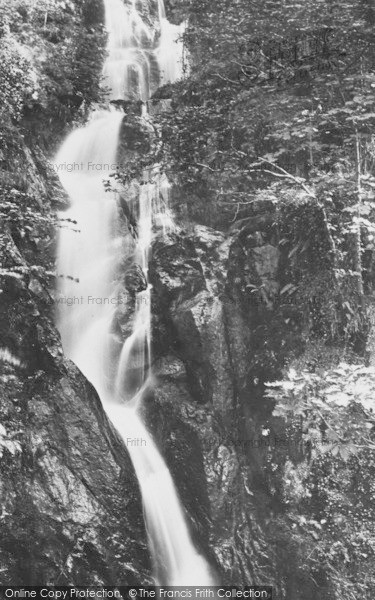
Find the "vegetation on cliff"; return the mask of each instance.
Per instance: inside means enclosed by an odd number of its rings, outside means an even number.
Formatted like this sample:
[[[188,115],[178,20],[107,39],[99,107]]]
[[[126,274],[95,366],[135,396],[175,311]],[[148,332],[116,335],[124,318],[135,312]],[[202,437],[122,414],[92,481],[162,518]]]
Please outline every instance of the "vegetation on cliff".
[[[0,131],[0,214],[2,223],[3,265],[2,276],[22,279],[25,275],[28,283],[31,274],[42,278],[44,286],[49,284],[44,269],[53,269],[53,253],[52,242],[55,219],[50,207],[50,201],[57,203],[63,199],[54,174],[49,166],[48,159],[56,149],[64,132],[76,120],[82,120],[93,103],[102,99],[103,94],[99,86],[106,34],[103,23],[104,10],[101,2],[43,0],[37,3],[30,1],[11,0],[0,7],[0,116],[2,124]],[[14,256],[9,258],[9,241],[12,237],[26,260],[15,260]]]
[[[77,114],[78,109],[82,109],[92,102],[101,99],[98,84],[104,51],[105,33],[103,25],[103,7],[99,0],[89,3],[84,0],[68,1],[43,0],[37,3],[31,1],[10,0],[0,8],[1,70],[1,115],[8,122],[15,123],[36,115],[40,120],[44,119],[47,125],[61,128]]]
[[[189,217],[225,231],[237,231],[244,247],[261,215],[268,220],[282,258],[281,287],[271,300],[266,288],[240,274],[244,311],[264,320],[255,357],[251,358],[250,377],[285,379],[267,390],[277,409],[266,424],[273,432],[282,426],[287,437],[298,431],[299,449],[276,450],[269,457],[268,478],[286,520],[274,519],[273,543],[288,554],[294,570],[286,578],[286,596],[323,594],[325,598],[372,597],[375,583],[374,564],[375,539],[372,507],[375,428],[372,399],[374,394],[372,339],[374,271],[374,120],[375,86],[373,29],[375,20],[374,5],[366,0],[343,2],[249,2],[242,0],[171,2],[174,17],[188,22],[184,38],[191,64],[185,80],[157,92],[156,98],[172,97],[171,109],[155,119],[159,143],[154,147],[151,160],[160,162],[176,186],[175,199],[177,209],[183,205]],[[292,316],[300,333],[291,352],[285,351]],[[279,315],[277,331],[268,325],[275,321],[269,306]],[[275,338],[284,338],[284,348],[276,346]],[[281,370],[293,360],[293,371]]]

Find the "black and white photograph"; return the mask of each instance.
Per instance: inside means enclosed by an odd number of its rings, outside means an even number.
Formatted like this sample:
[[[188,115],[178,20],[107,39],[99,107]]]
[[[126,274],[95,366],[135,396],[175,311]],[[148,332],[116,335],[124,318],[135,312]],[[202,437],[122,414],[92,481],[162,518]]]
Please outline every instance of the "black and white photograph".
[[[0,0],[0,600],[375,600],[375,0]]]

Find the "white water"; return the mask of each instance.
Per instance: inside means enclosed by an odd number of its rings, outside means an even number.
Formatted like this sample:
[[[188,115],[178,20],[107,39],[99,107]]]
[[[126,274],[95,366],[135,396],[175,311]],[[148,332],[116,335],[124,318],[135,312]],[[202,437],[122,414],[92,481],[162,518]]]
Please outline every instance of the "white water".
[[[174,81],[182,76],[183,64],[183,57],[182,44],[179,38],[183,31],[184,25],[178,26],[169,23],[165,15],[163,0],[158,0],[157,4],[159,19],[159,34],[144,21],[137,8],[137,0],[132,0],[125,5],[122,0],[105,0],[106,22],[109,33],[108,48],[108,57],[105,64],[104,71],[105,80],[110,90],[111,99],[118,99],[122,98],[148,100],[150,93],[153,67],[157,67],[158,84],[164,84]]]
[[[174,484],[165,463],[139,414],[143,393],[152,386],[151,355],[151,287],[148,281],[148,262],[154,227],[167,231],[174,227],[168,206],[168,181],[154,170],[153,179],[138,186],[138,241],[125,236],[119,215],[116,192],[104,192],[103,180],[114,169],[123,112],[109,109],[95,112],[86,126],[69,135],[55,159],[55,166],[71,201],[71,208],[60,215],[64,220],[58,248],[59,299],[58,324],[65,351],[97,389],[107,414],[126,444],[136,472],[142,495],[145,518],[156,582],[163,585],[209,585],[214,583],[207,563],[194,547]],[[106,20],[109,33],[108,58],[104,67],[104,75],[111,90],[111,99],[136,98],[146,100],[150,94],[152,63],[157,63],[158,83],[170,81],[181,75],[181,45],[174,41],[181,29],[167,22],[162,0],[158,0],[159,33],[149,26],[138,11],[135,0],[125,5],[121,0],[105,0]],[[121,262],[131,250],[134,260],[143,273],[146,288],[137,294],[131,335],[124,340],[113,325],[119,303]]]

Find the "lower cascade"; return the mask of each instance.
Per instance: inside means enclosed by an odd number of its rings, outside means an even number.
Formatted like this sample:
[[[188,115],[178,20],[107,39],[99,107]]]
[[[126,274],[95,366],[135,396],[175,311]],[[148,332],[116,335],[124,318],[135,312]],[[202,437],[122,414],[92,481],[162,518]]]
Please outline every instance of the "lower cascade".
[[[148,279],[148,262],[154,226],[168,231],[173,225],[166,204],[168,196],[168,181],[156,171],[142,183],[133,182],[137,200],[137,237],[125,236],[119,218],[118,191],[105,192],[103,184],[103,170],[115,169],[123,111],[112,108],[95,111],[86,126],[71,133],[63,144],[55,159],[61,182],[70,197],[70,208],[60,215],[63,223],[59,241],[57,266],[60,296],[57,320],[65,352],[73,360],[96,389],[108,416],[126,444],[138,479],[143,501],[145,518],[156,583],[164,585],[213,585],[214,581],[209,565],[194,547],[176,489],[168,469],[139,413],[144,393],[152,387],[151,332],[151,286]],[[174,80],[181,75],[182,51],[177,37],[182,28],[168,23],[162,0],[157,1],[159,31],[145,23],[135,1],[126,3],[119,0],[105,0],[106,22],[108,33],[108,55],[103,71],[106,85],[110,88],[111,99],[148,99],[157,72],[159,84]],[[124,341],[113,326],[121,292],[119,277],[121,262],[131,253],[144,281],[143,289],[136,294],[132,331]],[[131,443],[135,438],[141,441],[136,445]]]

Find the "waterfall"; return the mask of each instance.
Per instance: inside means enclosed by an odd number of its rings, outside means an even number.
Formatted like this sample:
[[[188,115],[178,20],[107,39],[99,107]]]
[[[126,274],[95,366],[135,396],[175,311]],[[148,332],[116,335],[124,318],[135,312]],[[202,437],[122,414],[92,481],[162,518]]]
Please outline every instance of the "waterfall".
[[[62,184],[70,197],[70,208],[60,214],[62,225],[59,240],[57,266],[60,297],[58,301],[57,322],[65,352],[77,365],[97,390],[105,410],[127,447],[139,482],[156,582],[163,585],[209,585],[214,583],[208,563],[194,547],[177,492],[167,467],[139,413],[144,392],[152,386],[151,329],[151,287],[148,277],[148,264],[154,226],[165,232],[174,227],[168,206],[169,182],[157,170],[145,181],[137,184],[138,216],[136,240],[125,236],[119,215],[118,195],[116,191],[105,192],[103,182],[116,168],[116,158],[123,114],[120,110],[109,108],[93,113],[86,126],[71,133],[64,142],[54,161]],[[157,0],[158,27],[154,28],[139,10],[136,0],[125,3],[121,0],[105,0],[106,25],[108,30],[108,55],[102,72],[112,100],[136,99],[147,100],[152,88],[181,76],[182,62],[181,44],[176,39],[182,28],[168,23],[162,0]],[[123,340],[113,325],[119,303],[119,275],[123,258],[131,251],[144,280],[143,289],[136,294],[132,332]]]

